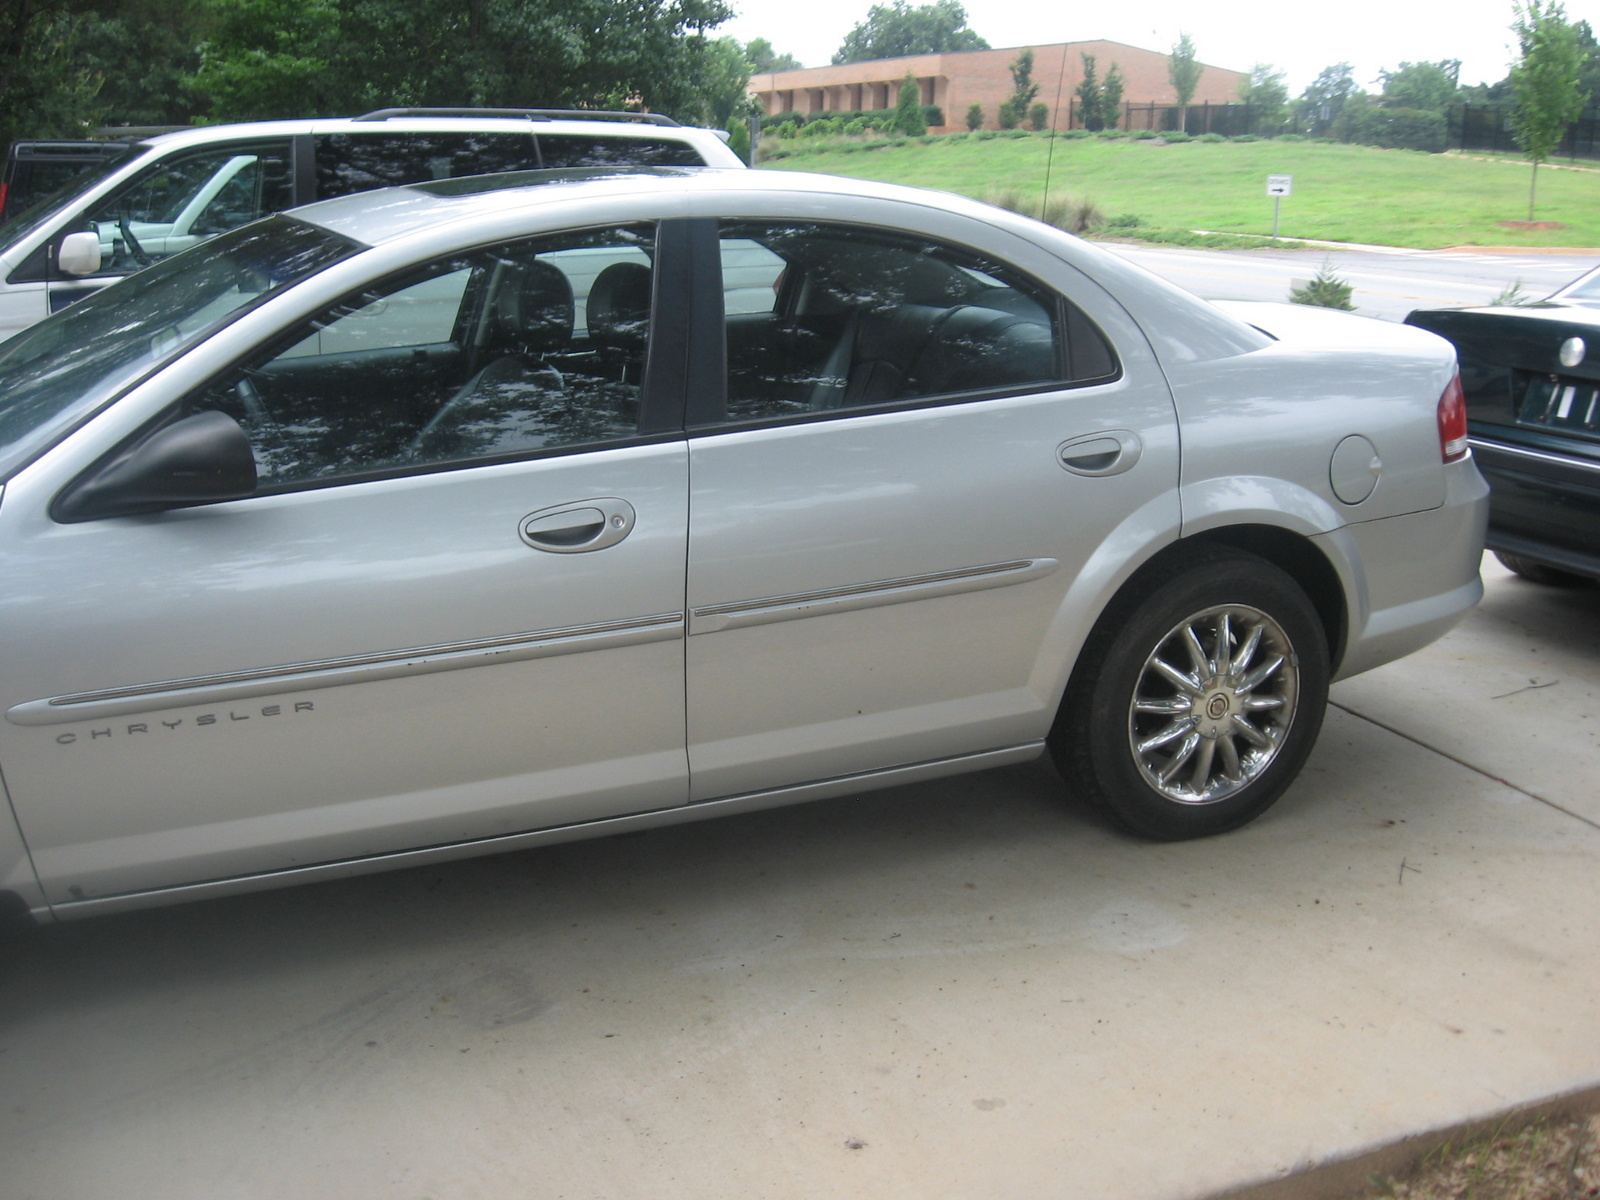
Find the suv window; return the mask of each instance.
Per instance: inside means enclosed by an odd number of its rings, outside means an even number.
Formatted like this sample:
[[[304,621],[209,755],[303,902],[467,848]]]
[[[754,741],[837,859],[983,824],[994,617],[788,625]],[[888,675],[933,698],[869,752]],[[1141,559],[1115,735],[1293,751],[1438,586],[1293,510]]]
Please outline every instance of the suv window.
[[[155,163],[87,211],[78,227],[98,231],[103,257],[101,275],[130,273],[224,232],[292,206],[292,174],[289,141],[284,139],[258,143],[239,143],[189,152]]]
[[[630,136],[624,137],[599,137],[541,134],[539,138],[542,166],[547,169],[575,167],[618,166],[703,166],[705,162],[693,147],[679,140]]]
[[[531,133],[466,133],[402,134],[377,132],[373,133],[320,135],[315,140],[316,198],[325,199],[392,185],[411,184],[463,176],[529,169],[537,166],[537,150]]]
[[[1118,371],[1110,347],[1098,330],[1062,297],[1011,269],[937,243],[881,231],[831,225],[737,223],[721,228],[721,251],[727,343],[727,415],[732,421],[823,414],[836,410],[1085,383],[1114,377]]]

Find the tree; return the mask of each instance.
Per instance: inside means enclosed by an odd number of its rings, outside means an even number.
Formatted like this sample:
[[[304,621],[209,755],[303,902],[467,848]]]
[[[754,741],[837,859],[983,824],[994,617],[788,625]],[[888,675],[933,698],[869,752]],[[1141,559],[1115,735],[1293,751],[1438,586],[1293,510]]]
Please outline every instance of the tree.
[[[1557,148],[1569,124],[1581,114],[1583,98],[1579,83],[1583,57],[1576,27],[1567,22],[1560,0],[1519,0],[1514,6],[1516,17],[1512,28],[1518,39],[1519,55],[1511,71],[1516,106],[1511,117],[1511,133],[1532,164],[1528,221],[1534,220],[1537,168]]]
[[[897,107],[893,120],[895,131],[906,136],[922,136],[928,131],[920,101],[919,87],[916,78],[908,72],[901,85]]]
[[[1204,68],[1196,59],[1196,48],[1190,34],[1183,32],[1173,47],[1169,59],[1169,79],[1173,87],[1179,111],[1178,130],[1186,130],[1187,109],[1192,99]]]
[[[751,66],[752,73],[766,73],[802,69],[803,64],[793,55],[786,53],[780,54],[775,51],[770,41],[764,38],[757,38],[750,41],[745,47],[745,55]]]
[[[708,42],[702,64],[700,90],[703,106],[702,112],[689,115],[699,122],[713,128],[727,128],[736,121],[742,122],[750,115],[751,103],[748,86],[752,70],[743,45],[730,36]]]
[[[1029,110],[1028,117],[1030,127],[1035,131],[1044,131],[1048,125],[1050,115],[1048,106],[1041,101],[1032,105]]]
[[[77,53],[86,18],[66,11],[65,4],[44,0],[38,3],[16,3],[0,20],[0,146],[22,137],[82,137],[103,115],[98,96],[102,77],[80,64]]]
[[[892,0],[888,5],[876,4],[869,10],[867,18],[852,29],[832,59],[834,65],[928,53],[943,53],[989,49],[988,43],[969,27],[967,13],[959,0],[939,0],[914,9],[904,0]]]
[[[1034,51],[1030,48],[1021,51],[1016,59],[1008,67],[1013,80],[1013,93],[1000,107],[999,122],[1003,129],[1016,128],[1026,117],[1029,109],[1039,92],[1041,86],[1031,78],[1034,61]]]
[[[1101,112],[1101,92],[1097,76],[1095,56],[1083,52],[1081,56],[1083,67],[1083,78],[1075,90],[1079,111],[1079,119],[1085,129],[1098,131],[1104,128]]]
[[[1252,132],[1279,132],[1286,123],[1288,95],[1284,82],[1284,73],[1273,69],[1270,65],[1257,63],[1237,89],[1238,98],[1252,110]]]
[[[1443,60],[1439,62],[1402,62],[1395,72],[1381,71],[1380,76],[1384,85],[1383,96],[1391,106],[1440,113],[1457,99],[1460,60]]]
[[[706,111],[705,82],[715,72],[713,44],[704,34],[731,14],[721,0],[465,0],[317,0],[308,8],[335,14],[331,31],[318,19],[290,14],[290,0],[207,0],[220,14],[236,9],[284,9],[287,31],[255,19],[237,26],[209,58],[200,75],[229,82],[211,113],[221,119],[257,117],[278,92],[253,85],[253,72],[281,80],[314,60],[326,65],[312,76],[296,108],[299,115],[360,111],[385,106],[555,106],[647,109],[695,120]]]
[[[1101,119],[1105,128],[1116,129],[1120,121],[1124,88],[1124,83],[1117,63],[1113,61],[1101,89],[1100,104]]]
[[[1326,136],[1348,102],[1359,93],[1350,63],[1342,62],[1326,67],[1302,94],[1297,106],[1300,127],[1313,136]]]
[[[984,121],[984,113],[981,103],[975,102],[969,106],[966,117],[967,130],[974,132],[982,128]]]

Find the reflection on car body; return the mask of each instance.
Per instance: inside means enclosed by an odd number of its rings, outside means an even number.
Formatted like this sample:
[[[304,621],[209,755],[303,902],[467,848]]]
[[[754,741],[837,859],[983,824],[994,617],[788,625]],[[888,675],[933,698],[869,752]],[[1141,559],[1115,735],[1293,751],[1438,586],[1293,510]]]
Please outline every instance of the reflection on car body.
[[[65,917],[751,810],[1054,755],[1072,791],[1136,834],[1171,839],[1222,832],[1260,815],[1293,780],[1316,738],[1329,684],[1433,640],[1476,601],[1485,491],[1467,450],[1453,355],[1440,339],[1402,327],[1274,305],[1209,306],[1059,231],[952,196],[817,177],[661,169],[565,172],[451,181],[339,198],[223,234],[133,276],[16,338],[0,354],[0,616],[9,662],[0,684],[0,757],[15,823],[0,825],[0,882],[39,915]]]

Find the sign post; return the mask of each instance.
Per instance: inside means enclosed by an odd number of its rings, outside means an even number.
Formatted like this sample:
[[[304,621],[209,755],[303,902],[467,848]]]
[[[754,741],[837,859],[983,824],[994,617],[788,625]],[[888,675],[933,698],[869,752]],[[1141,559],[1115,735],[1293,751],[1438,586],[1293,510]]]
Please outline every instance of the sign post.
[[[1292,188],[1292,175],[1269,175],[1267,182],[1267,194],[1274,199],[1274,217],[1272,237],[1275,241],[1278,237],[1279,231],[1279,214],[1282,198],[1291,194]]]

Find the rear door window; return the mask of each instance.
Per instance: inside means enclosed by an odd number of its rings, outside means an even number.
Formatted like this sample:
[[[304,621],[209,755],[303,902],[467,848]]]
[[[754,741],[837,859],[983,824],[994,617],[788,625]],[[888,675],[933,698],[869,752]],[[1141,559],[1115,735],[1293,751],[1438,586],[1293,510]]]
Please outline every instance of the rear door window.
[[[388,186],[412,184],[473,175],[536,169],[541,165],[532,133],[374,133],[320,135],[315,140],[316,198],[326,199]]]

